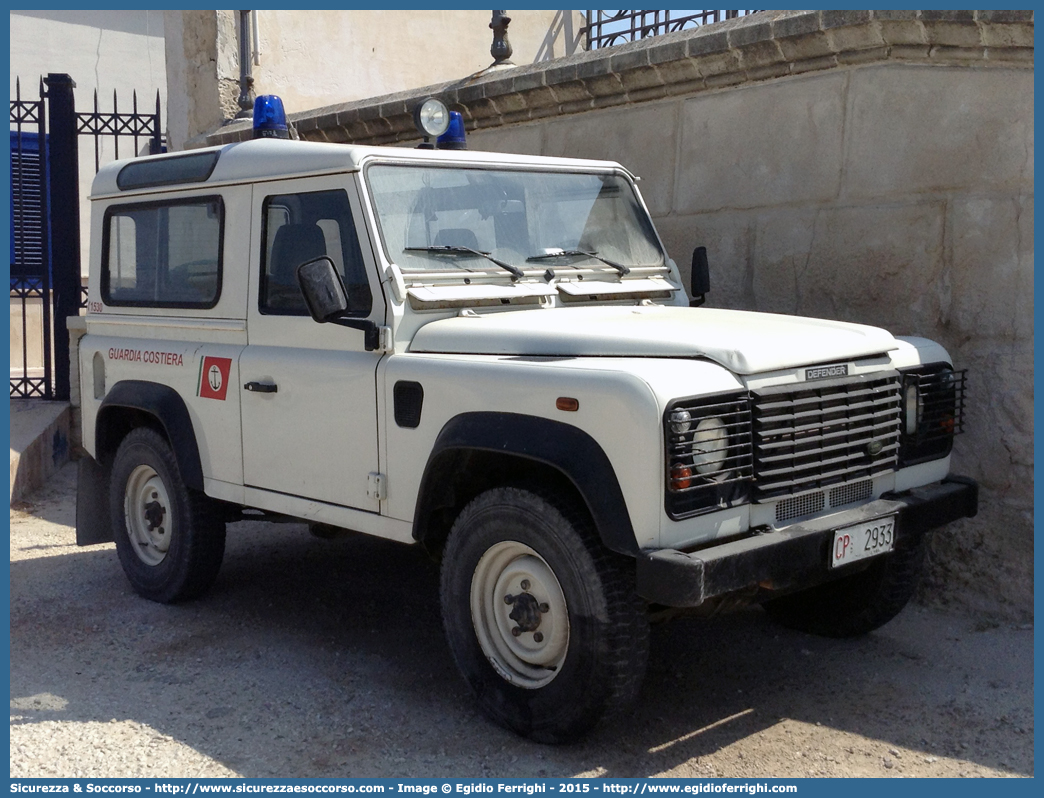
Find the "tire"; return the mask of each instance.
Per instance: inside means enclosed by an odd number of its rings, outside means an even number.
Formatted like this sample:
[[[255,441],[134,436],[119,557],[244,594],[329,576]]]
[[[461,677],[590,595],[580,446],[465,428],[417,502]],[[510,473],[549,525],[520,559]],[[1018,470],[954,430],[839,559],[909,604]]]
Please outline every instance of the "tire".
[[[764,608],[772,619],[784,626],[800,631],[832,638],[858,637],[877,629],[893,619],[913,597],[923,572],[929,534],[923,534],[909,544],[881,557],[866,569],[855,574],[764,603]]]
[[[578,739],[605,717],[623,710],[635,699],[643,678],[648,654],[649,632],[645,605],[634,592],[634,561],[604,549],[587,516],[559,499],[516,488],[497,488],[482,494],[467,505],[454,523],[443,554],[441,593],[443,623],[452,655],[484,712],[494,721],[537,742],[556,744]]]
[[[181,479],[177,462],[167,441],[153,429],[137,428],[124,437],[117,451],[111,473],[109,499],[116,548],[122,567],[134,590],[145,598],[162,603],[172,603],[201,596],[214,582],[223,559],[225,540],[225,524],[210,513],[206,497],[187,488]]]

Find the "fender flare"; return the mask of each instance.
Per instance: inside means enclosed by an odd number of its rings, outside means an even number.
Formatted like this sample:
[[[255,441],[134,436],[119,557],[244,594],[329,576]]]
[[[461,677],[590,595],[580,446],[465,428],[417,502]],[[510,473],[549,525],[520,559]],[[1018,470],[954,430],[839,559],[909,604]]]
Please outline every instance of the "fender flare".
[[[125,380],[116,383],[106,395],[97,414],[95,439],[97,452],[114,451],[118,443],[111,440],[103,422],[110,408],[124,408],[140,411],[156,418],[162,427],[175,455],[181,478],[187,487],[203,492],[204,486],[200,455],[193,425],[186,405],[179,393],[169,386],[147,381],[135,380]]]
[[[598,442],[587,433],[572,425],[540,417],[504,412],[469,412],[452,417],[442,429],[430,453],[420,485],[414,519],[413,538],[423,542],[427,526],[427,514],[432,508],[432,487],[440,478],[436,464],[446,452],[471,450],[512,455],[544,464],[558,471],[570,481],[583,499],[604,544],[614,552],[637,555],[638,547],[624,497],[611,462]]]

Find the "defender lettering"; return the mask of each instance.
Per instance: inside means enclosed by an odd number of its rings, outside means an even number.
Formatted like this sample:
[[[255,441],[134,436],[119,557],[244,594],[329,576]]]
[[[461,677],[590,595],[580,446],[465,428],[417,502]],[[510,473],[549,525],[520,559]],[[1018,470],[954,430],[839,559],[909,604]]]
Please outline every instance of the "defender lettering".
[[[824,366],[806,369],[805,374],[806,381],[832,378],[837,377],[848,376],[848,364],[842,364],[840,365]]]

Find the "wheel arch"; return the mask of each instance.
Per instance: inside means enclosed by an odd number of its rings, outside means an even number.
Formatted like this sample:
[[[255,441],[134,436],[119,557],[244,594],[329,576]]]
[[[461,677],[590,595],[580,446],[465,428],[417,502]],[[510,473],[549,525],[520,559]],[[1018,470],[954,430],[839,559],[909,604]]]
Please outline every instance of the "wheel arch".
[[[604,545],[612,551],[633,556],[638,548],[628,509],[613,466],[601,446],[586,432],[570,424],[530,415],[495,412],[471,412],[455,416],[445,424],[431,450],[420,485],[413,523],[413,537],[431,551],[441,548],[453,519],[465,503],[484,489],[509,482],[556,480],[560,489],[576,496],[590,515]]]
[[[95,424],[96,457],[99,462],[110,464],[123,437],[137,426],[149,426],[164,434],[174,453],[181,478],[187,487],[202,492],[204,486],[201,460],[193,424],[184,400],[178,392],[169,386],[142,380],[125,380],[116,383],[105,397],[98,412]]]

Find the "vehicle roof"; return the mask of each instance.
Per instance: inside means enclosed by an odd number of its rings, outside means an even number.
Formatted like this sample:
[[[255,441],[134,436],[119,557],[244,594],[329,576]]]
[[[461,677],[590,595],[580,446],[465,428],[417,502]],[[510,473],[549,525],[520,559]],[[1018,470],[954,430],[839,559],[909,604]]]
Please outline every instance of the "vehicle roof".
[[[121,192],[117,184],[117,177],[122,168],[130,163],[142,163],[146,158],[117,160],[102,167],[93,180],[91,198],[149,193],[180,188],[194,188],[217,184],[249,182],[258,180],[319,174],[356,171],[368,160],[377,159],[465,165],[556,167],[589,170],[627,170],[613,161],[560,158],[467,150],[425,150],[401,147],[384,147],[266,139],[259,139],[226,145],[146,157],[150,160],[168,159],[192,153],[219,152],[218,161],[206,181],[163,185]]]

